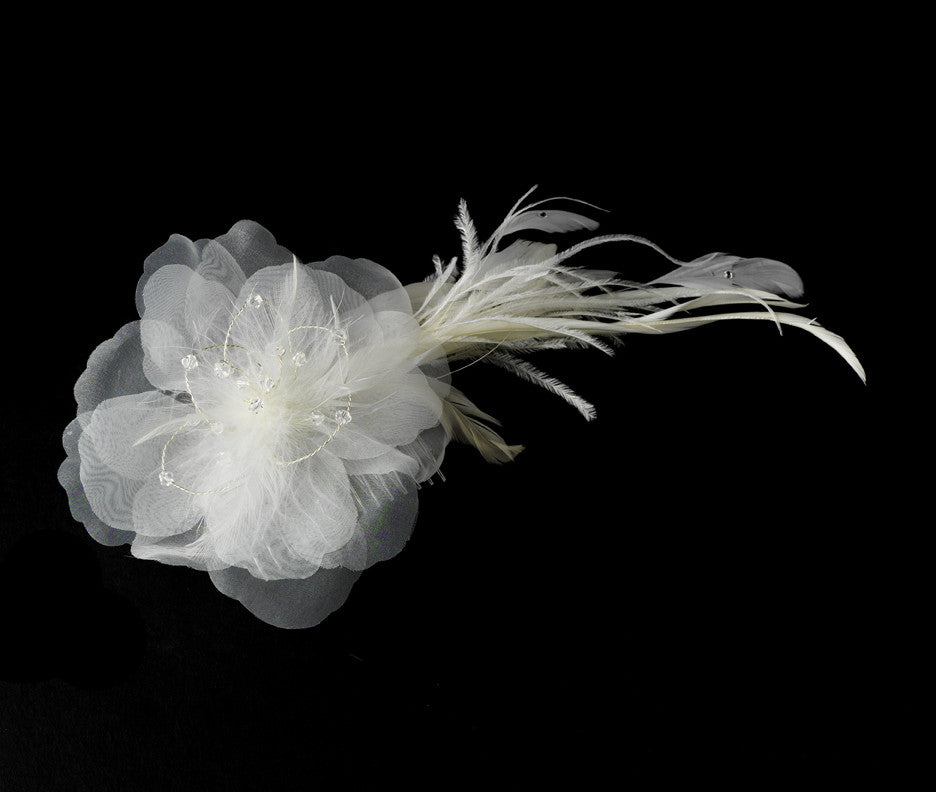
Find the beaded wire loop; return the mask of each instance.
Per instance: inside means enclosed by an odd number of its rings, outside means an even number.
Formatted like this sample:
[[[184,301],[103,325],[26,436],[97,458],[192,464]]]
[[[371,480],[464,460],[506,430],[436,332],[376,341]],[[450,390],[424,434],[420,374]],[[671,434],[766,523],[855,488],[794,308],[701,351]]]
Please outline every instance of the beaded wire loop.
[[[245,347],[230,343],[231,333],[239,317],[249,308],[258,309],[264,304],[282,317],[276,306],[259,294],[252,294],[232,316],[223,343],[203,347],[201,351],[189,353],[181,359],[187,394],[194,409],[203,419],[195,423],[185,422],[174,431],[163,446],[158,476],[161,485],[174,487],[191,495],[210,495],[229,491],[243,479],[235,479],[222,487],[209,490],[195,490],[179,484],[166,466],[166,457],[170,444],[183,429],[207,423],[211,432],[220,435],[225,431],[225,426],[202,409],[194,395],[189,377],[199,366],[199,354],[222,348],[222,358],[214,364],[213,373],[221,379],[229,379],[235,371],[240,375],[233,384],[238,390],[250,392],[241,398],[248,411],[258,416],[264,408],[263,396],[275,393],[283,378],[284,358],[288,353],[293,369],[293,381],[298,374],[298,369],[308,362],[307,352],[293,348],[292,334],[301,330],[319,330],[330,334],[341,349],[345,363],[349,357],[346,333],[331,327],[307,324],[291,328],[286,334],[287,347],[277,346],[272,349],[280,364],[276,378],[266,375],[258,382],[253,381],[249,372],[227,359],[228,349],[241,349],[253,360],[253,352]],[[348,392],[345,406],[334,411],[332,415],[334,426],[324,440],[310,452],[287,461],[274,454],[270,456],[276,464],[288,467],[313,457],[336,437],[341,428],[352,421],[352,396]],[[308,417],[306,423],[317,430],[326,424],[327,416],[316,408]],[[256,368],[262,369],[262,365],[256,362]]]

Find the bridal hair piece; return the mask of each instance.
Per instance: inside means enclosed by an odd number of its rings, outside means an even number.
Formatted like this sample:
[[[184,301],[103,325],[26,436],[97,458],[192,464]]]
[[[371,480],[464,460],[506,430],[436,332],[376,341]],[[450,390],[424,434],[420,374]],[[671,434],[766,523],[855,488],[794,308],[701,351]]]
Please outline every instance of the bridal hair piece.
[[[591,232],[599,225],[589,215],[555,207],[584,202],[557,198],[526,203],[532,189],[517,203],[490,238],[481,243],[463,200],[455,217],[462,243],[461,258],[434,261],[434,272],[424,281],[403,286],[390,271],[368,260],[334,256],[321,262],[301,263],[258,223],[242,220],[219,238],[194,242],[176,234],[146,259],[135,297],[140,316],[95,349],[74,388],[78,414],[63,433],[67,456],[58,473],[74,515],[102,545],[130,544],[133,556],[206,570],[215,586],[267,623],[286,628],[312,627],[342,605],[361,571],[400,552],[414,528],[419,485],[437,474],[449,440],[472,444],[489,462],[510,462],[523,447],[507,444],[492,426],[498,423],[451,383],[450,371],[481,360],[547,388],[592,421],[596,409],[563,383],[537,369],[526,357],[535,350],[594,347],[610,354],[609,342],[626,333],[663,334],[727,320],[761,320],[801,328],[833,347],[863,379],[863,368],[843,339],[794,311],[803,285],[793,268],[776,261],[714,253],[683,264],[643,238],[624,234],[596,235],[565,248],[523,238],[525,233]],[[672,264],[669,272],[645,284],[624,280],[617,273],[574,267],[569,260],[588,248],[616,241],[650,246]]]

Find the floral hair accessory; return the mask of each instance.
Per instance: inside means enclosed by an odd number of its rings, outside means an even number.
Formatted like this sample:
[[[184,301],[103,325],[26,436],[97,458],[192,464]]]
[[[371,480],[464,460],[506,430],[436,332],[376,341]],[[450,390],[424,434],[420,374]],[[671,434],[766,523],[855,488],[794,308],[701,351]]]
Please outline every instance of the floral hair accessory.
[[[146,259],[135,297],[140,316],[95,349],[75,387],[78,415],[64,431],[65,460],[58,471],[74,515],[102,545],[130,543],[133,556],[205,570],[219,591],[236,599],[263,621],[285,628],[310,627],[341,606],[362,570],[399,553],[413,530],[419,485],[438,473],[445,449],[452,439],[473,445],[489,462],[509,462],[523,447],[506,444],[490,425],[498,423],[451,384],[449,363],[489,362],[548,388],[592,420],[596,409],[565,385],[531,365],[525,357],[535,350],[592,346],[610,353],[608,340],[627,333],[661,334],[731,319],[765,320],[801,328],[833,347],[863,379],[862,365],[840,337],[794,312],[803,285],[794,270],[781,262],[714,253],[687,263],[677,262],[644,238],[621,234],[594,236],[567,248],[523,239],[523,232],[593,231],[599,224],[585,215],[554,207],[559,198],[525,204],[529,191],[482,245],[463,201],[455,219],[462,238],[462,258],[434,259],[435,271],[424,281],[403,286],[392,273],[372,261],[334,256],[322,262],[301,263],[260,225],[243,220],[217,239],[193,241],[176,234]],[[573,255],[611,241],[651,246],[677,266],[650,283],[629,283],[616,273],[569,266]]]

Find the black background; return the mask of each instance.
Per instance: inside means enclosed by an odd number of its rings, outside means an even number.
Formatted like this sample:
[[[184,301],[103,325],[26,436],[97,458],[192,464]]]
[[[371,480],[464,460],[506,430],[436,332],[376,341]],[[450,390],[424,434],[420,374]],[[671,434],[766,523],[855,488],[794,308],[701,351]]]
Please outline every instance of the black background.
[[[913,294],[884,289],[878,276],[897,265],[881,219],[900,197],[886,186],[894,165],[876,124],[891,90],[851,31],[794,20],[753,22],[747,38],[682,19],[678,41],[656,28],[617,31],[583,11],[576,27],[563,18],[471,27],[432,19],[432,36],[369,41],[347,26],[314,26],[292,39],[286,20],[267,28],[241,17],[229,32],[192,20],[172,20],[163,38],[75,36],[51,69],[16,88],[18,145],[9,151],[15,242],[7,251],[2,560],[4,642],[0,679],[0,787],[5,790],[304,789],[337,782],[346,788],[596,788],[608,777],[637,787],[680,779],[747,784],[858,779],[889,783],[912,777],[922,761],[922,520],[912,507],[923,473],[907,452],[923,436],[922,401],[892,317]],[[310,631],[277,631],[218,593],[203,573],[132,559],[127,548],[98,547],[73,520],[56,478],[62,431],[75,412],[70,390],[94,347],[135,317],[133,295],[144,257],[175,232],[194,238],[219,236],[241,217],[258,220],[304,261],[340,254],[376,259],[407,283],[431,272],[431,255],[455,256],[460,244],[451,218],[464,196],[483,236],[535,182],[540,196],[569,195],[603,206],[602,231],[640,233],[683,260],[717,250],[786,260],[803,275],[809,314],[846,338],[869,371],[865,386],[834,352],[803,332],[736,322],[665,337],[632,337],[613,359],[588,351],[544,356],[537,362],[597,405],[599,418],[590,424],[550,394],[479,365],[457,376],[459,387],[503,421],[505,438],[528,447],[513,465],[489,466],[467,447],[449,446],[442,482],[423,489],[416,533],[403,553],[364,574],[343,608]],[[643,279],[663,273],[668,263],[641,249],[610,245],[578,260]]]

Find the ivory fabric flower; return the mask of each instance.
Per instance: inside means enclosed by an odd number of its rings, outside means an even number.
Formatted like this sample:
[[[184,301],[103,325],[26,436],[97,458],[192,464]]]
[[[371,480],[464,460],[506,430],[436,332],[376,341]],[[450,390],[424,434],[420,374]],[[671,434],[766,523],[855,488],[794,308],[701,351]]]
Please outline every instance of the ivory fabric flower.
[[[794,269],[778,261],[713,253],[684,264],[641,237],[621,233],[591,237],[563,249],[515,234],[592,231],[599,224],[584,215],[552,208],[550,198],[522,206],[526,194],[482,245],[463,201],[455,221],[462,238],[462,256],[444,265],[437,256],[429,278],[405,287],[387,270],[368,260],[336,257],[303,265],[258,224],[243,220],[222,237],[194,242],[176,235],[147,259],[136,295],[141,320],[128,324],[95,350],[74,389],[79,413],[64,432],[67,458],[58,472],[76,518],[102,544],[130,543],[134,556],[206,570],[216,586],[268,623],[289,628],[313,626],[341,605],[361,571],[400,552],[414,526],[418,485],[437,473],[450,438],[472,445],[490,462],[510,462],[523,446],[506,444],[490,425],[498,423],[449,383],[449,362],[494,364],[555,393],[592,421],[597,410],[569,387],[531,365],[526,356],[539,350],[590,346],[612,354],[606,339],[632,333],[662,335],[727,320],[762,320],[803,329],[835,349],[863,380],[863,366],[841,337],[795,312],[804,286]],[[651,246],[678,267],[647,283],[636,283],[611,272],[570,267],[568,260],[582,250],[614,241]]]
[[[67,457],[58,477],[70,496],[73,513],[97,540],[109,545],[130,542],[133,556],[207,570],[216,586],[267,622],[284,627],[310,627],[341,604],[362,569],[398,553],[410,535],[416,514],[418,485],[438,471],[448,437],[440,424],[447,369],[443,358],[426,355],[406,291],[390,272],[371,261],[334,257],[319,263],[301,264],[258,224],[242,220],[221,238],[194,242],[176,235],[147,259],[136,295],[140,317],[96,349],[75,388],[79,414],[64,432]]]

